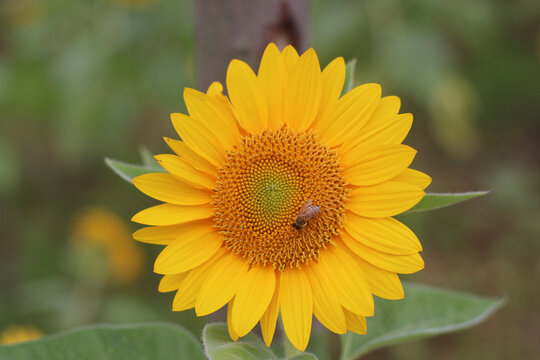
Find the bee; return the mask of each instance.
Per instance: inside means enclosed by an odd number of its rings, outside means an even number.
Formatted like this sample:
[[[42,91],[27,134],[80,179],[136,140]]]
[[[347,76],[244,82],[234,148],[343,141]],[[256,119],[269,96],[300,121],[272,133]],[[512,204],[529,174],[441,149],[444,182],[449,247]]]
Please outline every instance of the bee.
[[[313,199],[308,199],[304,204],[292,225],[296,230],[299,230],[306,226],[308,221],[312,219],[317,216],[320,211],[320,206],[313,205]]]

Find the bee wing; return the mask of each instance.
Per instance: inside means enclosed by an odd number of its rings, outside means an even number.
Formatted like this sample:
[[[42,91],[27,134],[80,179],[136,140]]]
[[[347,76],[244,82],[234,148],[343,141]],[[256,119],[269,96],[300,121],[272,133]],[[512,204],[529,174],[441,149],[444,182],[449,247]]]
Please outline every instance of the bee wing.
[[[308,211],[312,205],[313,203],[313,199],[308,199],[303,205],[299,212],[299,215],[302,216],[306,216]]]

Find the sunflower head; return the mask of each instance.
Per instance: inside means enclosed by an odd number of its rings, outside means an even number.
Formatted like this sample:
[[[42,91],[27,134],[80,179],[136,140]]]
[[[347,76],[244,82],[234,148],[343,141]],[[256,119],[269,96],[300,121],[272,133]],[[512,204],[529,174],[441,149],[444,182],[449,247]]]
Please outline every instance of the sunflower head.
[[[206,315],[228,304],[228,322],[232,339],[246,335],[259,321],[266,344],[271,344],[279,312],[290,341],[300,350],[304,350],[309,340],[313,314],[324,326],[337,333],[353,332],[366,333],[365,316],[373,316],[373,294],[388,299],[403,298],[403,290],[397,274],[415,272],[423,268],[420,243],[412,231],[392,217],[414,206],[422,197],[431,180],[427,175],[408,168],[417,151],[401,143],[412,125],[412,115],[399,113],[400,101],[395,96],[381,97],[381,87],[376,84],[363,84],[341,96],[345,75],[345,63],[338,57],[322,70],[312,48],[300,56],[290,45],[281,51],[271,43],[265,51],[257,74],[238,59],[230,63],[227,74],[228,98],[219,83],[213,83],[205,94],[188,88],[183,95],[190,115],[171,114],[172,122],[182,140],[165,139],[175,154],[157,155],[156,159],[167,172],[143,175],[134,179],[135,186],[148,195],[165,203],[142,211],[132,217],[134,221],[150,226],[137,231],[134,236],[137,240],[166,246],[156,260],[154,271],[163,275],[159,291],[176,291],[172,309],[178,311],[194,308],[198,315]]]
[[[310,131],[304,132],[294,132],[285,125],[276,130],[264,130],[257,134],[250,134],[243,138],[236,150],[228,152],[224,166],[218,170],[216,192],[214,204],[214,220],[223,238],[224,247],[247,260],[251,266],[270,265],[277,270],[283,271],[288,267],[295,267],[305,264],[318,257],[321,248],[333,243],[333,237],[339,233],[349,190],[341,173],[342,171],[336,151],[320,143],[317,136]],[[320,210],[318,214],[308,221],[304,215],[303,228],[293,227],[294,222],[307,201],[315,202]]]

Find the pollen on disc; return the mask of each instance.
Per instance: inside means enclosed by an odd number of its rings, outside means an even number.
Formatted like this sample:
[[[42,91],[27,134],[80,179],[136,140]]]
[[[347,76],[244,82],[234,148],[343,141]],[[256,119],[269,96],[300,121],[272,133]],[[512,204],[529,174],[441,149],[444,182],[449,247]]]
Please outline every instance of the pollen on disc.
[[[338,156],[335,151],[320,143],[316,135],[310,132],[294,132],[285,126],[275,131],[266,131],[244,137],[238,147],[228,152],[224,166],[218,170],[218,178],[214,198],[214,220],[224,240],[224,246],[233,252],[247,259],[253,265],[270,265],[282,271],[288,266],[295,267],[317,258],[320,250],[333,242],[332,238],[339,233],[345,210],[345,203],[349,195],[349,190],[343,178]],[[314,204],[320,207],[319,213],[300,230],[295,229],[292,225],[301,208],[308,199],[312,199]]]

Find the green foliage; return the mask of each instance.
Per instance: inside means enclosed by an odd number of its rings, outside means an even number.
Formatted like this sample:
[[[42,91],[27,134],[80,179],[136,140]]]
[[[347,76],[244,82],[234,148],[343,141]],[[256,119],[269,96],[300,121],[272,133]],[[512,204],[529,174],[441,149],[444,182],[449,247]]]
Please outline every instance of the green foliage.
[[[404,300],[394,301],[377,299],[375,307],[375,316],[367,319],[367,334],[361,335],[350,333],[342,336],[342,360],[353,360],[364,354],[382,347],[457,331],[471,327],[480,323],[504,305],[505,299],[487,298],[415,284],[405,284],[405,296]]]
[[[105,158],[105,162],[115,173],[128,182],[132,183],[133,178],[145,174],[149,173],[162,172],[166,172],[158,163],[154,158],[152,153],[145,147],[140,147],[139,151],[141,156],[142,161],[142,165],[132,164],[108,158]]]
[[[408,211],[409,212],[427,211],[441,208],[453,205],[467,200],[486,195],[490,191],[474,191],[476,192],[456,193],[427,193],[424,197],[418,204]]]
[[[280,358],[280,360],[317,360],[317,358],[314,354],[308,353],[301,353],[288,357],[284,358]]]
[[[143,165],[136,165],[127,163],[109,158],[105,158],[105,162],[115,173],[128,182],[132,183],[133,178],[143,174],[159,172],[164,172],[164,169],[158,167]]]
[[[346,63],[346,73],[344,85],[342,93],[342,95],[348,92],[353,89],[354,85],[355,74],[356,64],[356,59],[352,59]]]
[[[187,330],[179,326],[165,323],[150,323],[148,324],[122,325],[103,325],[83,328],[28,342],[5,346],[0,346],[0,359],[5,360],[69,360],[73,359],[86,360],[145,360],[149,359],[172,360],[192,360],[205,359],[199,343]]]
[[[464,329],[477,325],[499,309],[504,303],[504,299],[486,298],[419,285],[407,284],[405,288],[405,298],[399,301],[377,300],[375,316],[367,319],[368,334],[360,335],[349,333],[342,336],[342,360],[351,360],[378,348]],[[0,359],[5,360],[93,359],[132,360],[153,358],[160,359],[205,359],[200,345],[190,333],[180,326],[163,323],[128,325],[106,325],[82,328],[57,335],[14,345],[0,346]],[[212,360],[241,359],[260,359],[317,360],[316,355],[309,353],[293,354],[283,357],[267,346],[252,332],[235,342],[231,340],[225,323],[214,323],[206,326],[203,331],[202,338],[206,355]]]
[[[361,335],[350,333],[342,336],[342,360],[351,360],[379,348],[419,339],[457,331],[475,326],[483,321],[505,304],[505,299],[487,298],[415,284],[405,284],[405,299],[397,301],[392,301],[381,299],[376,299],[375,316],[367,319],[367,334]],[[235,342],[230,339],[226,324],[208,324],[203,331],[203,342],[207,356],[213,360],[234,359],[280,359],[279,355],[267,348],[259,338],[251,333]],[[286,359],[317,359],[315,355],[304,353]]]
[[[235,342],[232,341],[228,333],[227,324],[223,323],[208,324],[204,329],[202,337],[206,354],[210,360],[216,360],[240,359],[251,360],[277,359],[290,360],[314,360],[318,359],[315,355],[308,353],[297,354],[289,357],[280,357],[273,352],[271,348],[266,347],[262,340],[251,332],[249,334]]]
[[[140,147],[139,151],[141,156],[142,162],[144,167],[146,167],[158,169],[162,171],[162,169],[154,158],[154,155],[145,147]]]

